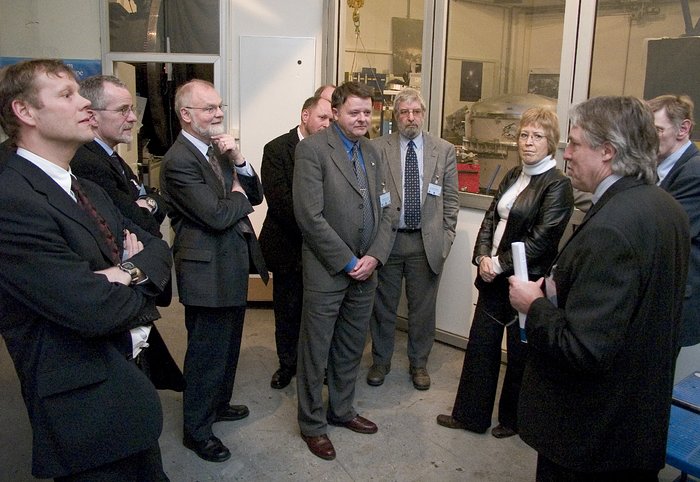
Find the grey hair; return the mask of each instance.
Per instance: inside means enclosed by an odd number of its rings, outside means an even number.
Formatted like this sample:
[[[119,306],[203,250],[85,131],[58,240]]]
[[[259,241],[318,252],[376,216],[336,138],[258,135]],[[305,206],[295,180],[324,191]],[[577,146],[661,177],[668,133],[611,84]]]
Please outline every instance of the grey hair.
[[[584,139],[591,148],[597,148],[607,142],[615,148],[616,154],[611,163],[612,172],[619,175],[635,177],[653,185],[656,181],[656,173],[658,138],[654,123],[654,118],[651,110],[647,104],[638,98],[629,96],[602,96],[590,99],[573,107],[570,114],[571,125],[579,127],[583,132]]]
[[[91,108],[96,110],[105,108],[104,89],[104,84],[109,83],[121,88],[128,89],[127,85],[117,77],[112,75],[96,75],[84,79],[80,84],[79,92],[81,96],[85,98],[91,102]]]
[[[425,111],[426,107],[425,102],[419,91],[413,88],[409,87],[405,87],[397,94],[394,100],[394,114],[398,116],[398,108],[401,103],[407,102],[418,101],[423,111]]]

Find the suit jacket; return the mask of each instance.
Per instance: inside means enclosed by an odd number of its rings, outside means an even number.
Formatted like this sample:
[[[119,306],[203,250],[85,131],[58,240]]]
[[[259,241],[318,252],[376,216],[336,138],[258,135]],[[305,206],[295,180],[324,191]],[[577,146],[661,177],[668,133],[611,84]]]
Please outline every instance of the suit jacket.
[[[292,272],[301,270],[301,253],[302,237],[294,214],[292,190],[294,169],[295,149],[300,140],[295,126],[288,132],[272,140],[264,146],[261,169],[261,176],[268,207],[267,213],[260,235],[260,244],[268,268],[273,272]]]
[[[162,412],[157,392],[145,375],[116,348],[113,339],[131,328],[146,324],[158,317],[153,298],[168,281],[171,265],[168,246],[122,216],[102,189],[87,180],[81,181],[83,189],[114,234],[126,229],[133,231],[144,244],[144,250],[129,259],[149,277],[149,282],[130,287],[110,282],[104,276],[93,272],[112,266],[109,250],[95,222],[46,173],[16,154],[10,157],[0,176],[0,202],[4,207],[0,212],[0,257],[4,266],[0,273],[0,329],[18,374],[33,433],[33,474],[40,478],[59,477],[105,464],[151,447],[157,440],[162,428]],[[114,237],[121,251],[122,235]]]
[[[444,262],[448,255],[455,237],[459,205],[458,183],[454,145],[423,131],[423,182],[421,194],[421,233],[427,259],[432,271],[436,274],[441,273]],[[387,185],[392,199],[392,204],[398,215],[401,209],[403,193],[403,179],[401,165],[400,135],[396,132],[371,141],[380,152],[383,161],[388,167]],[[439,196],[428,194],[429,183],[440,185],[443,191]],[[397,231],[392,230],[392,246]]]
[[[700,343],[700,153],[695,144],[691,144],[682,155],[661,183],[660,187],[670,193],[681,205],[689,217],[690,227],[691,246],[683,312],[683,320],[679,342],[681,346],[690,346]]]
[[[294,211],[303,237],[302,256],[304,268],[304,288],[323,292],[340,290],[349,286],[351,278],[342,270],[354,256],[360,256],[362,217],[362,198],[352,164],[335,127],[332,126],[300,141],[297,146],[293,185]],[[362,137],[358,142],[363,155],[374,216],[371,244],[365,254],[372,256],[381,263],[385,263],[391,250],[392,230],[397,222],[389,205],[382,208],[379,198],[384,189],[386,169],[379,154],[367,138]]]
[[[158,203],[158,210],[152,215],[148,209],[139,206],[135,202],[139,197],[134,182],[139,183],[138,179],[129,166],[123,160],[118,167],[115,162],[95,140],[80,147],[71,162],[71,169],[76,176],[91,180],[105,189],[115,204],[124,215],[155,236],[161,237],[160,226],[166,215],[167,207],[161,196],[152,188],[146,193]]]
[[[521,438],[541,454],[564,467],[581,471],[608,471],[628,469],[658,470],[664,466],[666,442],[678,336],[688,259],[689,241],[687,217],[672,197],[657,187],[626,176],[614,183],[594,206],[562,250],[552,271],[556,289],[556,303],[540,297],[531,305],[526,324],[529,354],[521,390],[518,418]]]
[[[263,199],[263,190],[258,176],[237,176],[247,195],[231,191],[234,170],[230,163],[219,160],[225,179],[225,188],[220,182],[207,160],[195,146],[181,133],[163,158],[160,177],[161,193],[172,209],[169,213],[175,233],[173,252],[180,301],[186,305],[209,307],[246,306],[249,273],[252,263],[265,280],[267,274],[255,235],[244,232],[241,222],[252,228],[247,217]]]

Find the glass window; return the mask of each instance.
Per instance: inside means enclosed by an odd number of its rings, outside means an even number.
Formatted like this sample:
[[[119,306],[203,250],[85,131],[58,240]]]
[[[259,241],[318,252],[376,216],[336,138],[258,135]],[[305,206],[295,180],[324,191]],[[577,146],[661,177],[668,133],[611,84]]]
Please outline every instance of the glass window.
[[[670,1],[658,1],[642,2],[599,2],[596,13],[593,55],[589,88],[589,96],[610,95],[630,95],[648,99],[663,94],[688,94],[696,103],[695,118],[700,118],[700,84],[698,80],[698,60],[700,56],[700,30],[697,25],[700,12],[700,0]],[[695,128],[694,135],[696,139],[700,138],[699,130]]]
[[[408,85],[421,90],[421,75],[423,60],[423,34],[424,0],[405,0],[363,1],[351,0],[347,3],[341,2],[342,7],[347,9],[344,44],[343,69],[345,80],[354,80],[370,85],[375,92],[373,118],[370,137],[376,137],[391,132],[393,98],[399,89]],[[349,5],[359,5],[356,9]]]
[[[449,0],[443,111],[442,137],[457,145],[459,168],[465,172],[464,180],[478,176],[479,192],[488,192],[497,187],[503,175],[518,163],[516,132],[518,120],[523,110],[536,105],[545,105],[555,108],[558,93],[564,20],[564,2],[536,0],[504,1],[469,0]],[[460,190],[476,191],[474,182],[465,183]]]
[[[183,1],[161,0],[110,0],[108,4],[110,48],[111,52],[154,52],[219,54],[219,0],[191,0]]]

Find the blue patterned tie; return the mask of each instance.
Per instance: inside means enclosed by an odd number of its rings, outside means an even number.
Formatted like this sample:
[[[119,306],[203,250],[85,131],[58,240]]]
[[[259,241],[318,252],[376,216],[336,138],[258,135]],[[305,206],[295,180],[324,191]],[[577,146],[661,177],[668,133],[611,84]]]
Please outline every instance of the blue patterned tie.
[[[370,244],[374,223],[374,219],[366,174],[359,158],[359,148],[356,142],[351,151],[353,167],[358,183],[359,188],[363,199],[362,204],[363,211],[362,222],[362,232],[360,250],[360,254],[364,255]]]
[[[407,228],[411,229],[415,229],[419,227],[421,219],[420,200],[420,184],[417,153],[416,154],[414,141],[410,140],[408,145],[405,162],[404,173],[404,222]]]

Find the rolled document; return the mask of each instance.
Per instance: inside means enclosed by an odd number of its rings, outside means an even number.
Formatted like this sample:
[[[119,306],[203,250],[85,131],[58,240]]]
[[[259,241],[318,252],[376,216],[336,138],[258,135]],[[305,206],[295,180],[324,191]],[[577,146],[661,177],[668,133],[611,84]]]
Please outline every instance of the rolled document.
[[[514,242],[512,245],[512,255],[515,275],[519,280],[528,281],[528,274],[524,243],[522,242]],[[520,338],[521,342],[527,343],[527,339],[525,329],[526,313],[518,313],[519,318]]]

